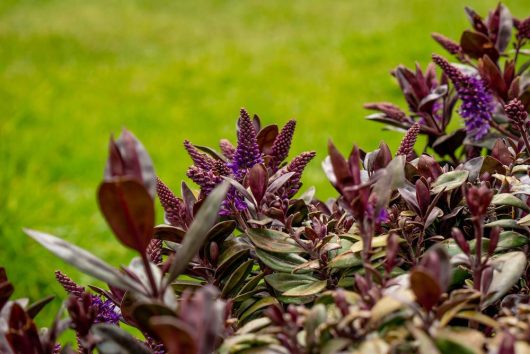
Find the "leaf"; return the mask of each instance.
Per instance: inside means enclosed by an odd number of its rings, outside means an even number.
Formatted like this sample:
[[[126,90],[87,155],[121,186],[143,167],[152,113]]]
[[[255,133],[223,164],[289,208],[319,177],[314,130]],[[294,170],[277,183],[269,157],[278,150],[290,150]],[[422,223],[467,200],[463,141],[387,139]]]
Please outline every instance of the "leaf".
[[[456,318],[468,319],[468,320],[480,323],[491,328],[496,329],[500,326],[499,325],[496,320],[490,317],[479,312],[470,310],[471,311],[462,311],[455,315]]]
[[[38,315],[43,308],[55,298],[55,296],[48,296],[35,302],[26,308],[26,311],[29,317],[33,319]]]
[[[300,253],[304,251],[289,235],[279,231],[267,229],[248,229],[246,234],[254,245],[258,248],[262,249],[266,251],[274,252],[279,253]]]
[[[104,182],[99,186],[98,197],[99,207],[107,222],[118,239],[127,247],[134,249],[143,254],[152,238],[154,222],[154,209],[153,200],[144,186],[136,180],[119,178],[109,182]]]
[[[411,272],[410,279],[410,286],[416,297],[416,301],[426,310],[429,311],[437,304],[442,294],[442,291],[437,281],[429,274],[421,270],[416,269]]]
[[[499,3],[500,12],[499,17],[499,27],[497,35],[496,47],[500,53],[504,52],[508,46],[510,42],[512,36],[513,20],[512,16],[508,8],[503,4]]]
[[[208,232],[218,218],[218,213],[225,196],[228,190],[229,186],[225,181],[211,192],[201,206],[193,222],[188,230],[180,248],[177,253],[175,259],[171,265],[167,279],[167,284],[173,282],[185,269],[188,264],[195,256],[204,243],[208,235]]]
[[[258,205],[259,205],[265,194],[268,184],[268,175],[267,170],[263,164],[256,164],[248,171],[247,180],[248,184],[253,195]]]
[[[517,221],[517,225],[524,226],[530,226],[530,214],[527,215]]]
[[[326,288],[327,284],[326,280],[319,281],[294,287],[290,289],[282,294],[284,296],[295,296],[295,297],[316,295]]]
[[[327,313],[326,307],[322,304],[315,304],[311,309],[307,315],[304,325],[305,332],[306,336],[305,341],[309,351],[316,346],[319,336],[317,329],[326,321]]]
[[[319,280],[309,275],[298,274],[278,273],[274,273],[269,275],[265,276],[265,280],[270,286],[276,290],[281,292],[285,292],[293,288],[305,285],[314,283]]]
[[[275,253],[271,253],[260,249],[256,249],[256,254],[259,259],[266,265],[270,268],[278,272],[289,273],[293,272],[296,268],[306,262],[306,259],[296,254]]]
[[[104,175],[107,182],[113,180],[117,177],[126,177],[133,178],[139,182],[145,187],[152,199],[154,199],[156,192],[156,180],[155,173],[151,159],[143,145],[130,131],[123,129],[119,138],[115,141],[111,138],[109,145],[109,155],[105,169]]]
[[[346,268],[350,268],[358,266],[362,264],[362,259],[358,256],[354,254],[355,253],[350,250],[342,253],[335,257],[328,263],[328,267],[341,269]]]
[[[459,129],[447,134],[445,134],[436,139],[432,145],[435,152],[442,156],[454,154],[456,149],[461,146],[466,136],[465,129]]]
[[[385,235],[376,236],[372,238],[372,248],[385,247],[387,244],[388,234],[383,234]],[[362,251],[363,247],[363,242],[362,240],[360,241],[355,243],[350,249],[354,253]],[[396,242],[404,242],[404,240],[403,239],[398,237]]]
[[[221,296],[223,298],[227,298],[231,294],[236,291],[243,286],[243,283],[252,270],[253,264],[254,266],[254,261],[251,259],[245,262],[238,267],[230,276],[224,285],[222,289]]]
[[[466,181],[469,174],[469,171],[451,171],[440,175],[432,185],[432,192],[436,194],[441,193],[443,190],[448,191],[458,188]]]
[[[518,282],[526,267],[527,263],[526,255],[523,252],[517,251],[508,253],[492,258],[492,266],[494,269],[493,277],[488,292],[489,297],[486,298],[482,304],[482,309],[485,309],[503,296]]]
[[[154,237],[161,240],[174,242],[175,243],[181,243],[185,235],[186,231],[180,228],[170,225],[162,224],[154,227],[153,234]]]
[[[152,353],[140,341],[118,326],[102,323],[100,323],[93,326],[91,330],[99,339],[96,344],[98,349],[101,354],[126,354],[130,353],[145,354]]]
[[[158,316],[152,318],[150,321],[150,326],[162,341],[166,350],[170,353],[180,354],[181,353],[198,354],[198,345],[193,335],[194,331],[187,323],[174,317],[168,316]]]
[[[278,125],[268,125],[259,131],[256,138],[260,151],[265,155],[270,155],[272,152],[272,147],[277,136],[279,132]]]
[[[509,193],[501,193],[494,195],[491,204],[496,205],[507,205],[515,207],[522,209],[526,211],[530,211],[530,208],[520,199]]]
[[[239,318],[239,322],[241,323],[242,322],[258,311],[273,305],[279,303],[277,299],[271,296],[269,296],[261,299],[257,301],[245,311],[243,313]]]
[[[518,221],[511,219],[501,219],[485,224],[484,227],[490,228],[494,227],[511,228],[524,229],[524,225],[520,225],[519,226]],[[524,219],[525,218],[523,218],[519,220],[519,222]]]
[[[292,176],[294,176],[295,172],[289,172],[287,173],[282,175],[275,179],[269,185],[266,191],[268,193],[273,194],[279,189],[287,182],[289,181]]]
[[[77,268],[84,273],[94,277],[118,288],[142,293],[143,291],[139,284],[127,277],[116,269],[87,251],[54,236],[30,229],[24,229],[24,232],[51,252],[66,262]]]
[[[226,181],[227,181],[246,199],[253,204],[256,205],[256,201],[246,188],[237,181],[229,177],[223,176],[221,177]]]
[[[525,236],[521,234],[514,231],[503,231],[500,235],[496,250],[499,251],[503,251],[508,250],[514,248],[521,247],[529,243],[529,239]]]
[[[478,59],[483,57],[484,55],[488,55],[494,62],[499,58],[499,54],[494,45],[487,36],[481,33],[468,30],[463,32],[460,40],[460,44],[464,52],[474,59]]]

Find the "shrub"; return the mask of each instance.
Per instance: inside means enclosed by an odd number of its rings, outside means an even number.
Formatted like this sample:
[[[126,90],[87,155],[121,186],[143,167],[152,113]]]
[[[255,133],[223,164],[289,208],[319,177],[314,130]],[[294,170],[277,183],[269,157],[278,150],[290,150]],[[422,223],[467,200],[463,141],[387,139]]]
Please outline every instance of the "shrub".
[[[9,299],[14,289],[2,268],[0,272],[0,352],[5,353],[68,353],[74,350],[57,342],[60,332],[70,329],[76,333],[78,352],[125,353],[385,353],[509,353],[530,351],[530,304],[528,266],[530,227],[530,150],[527,114],[530,104],[529,61],[521,63],[530,34],[530,19],[515,20],[501,3],[485,18],[466,8],[473,29],[464,31],[459,44],[437,33],[432,37],[459,62],[454,64],[436,53],[427,69],[398,67],[392,72],[404,94],[409,113],[390,103],[370,103],[365,106],[378,112],[367,117],[406,132],[395,155],[383,142],[376,151],[366,152],[356,146],[344,157],[330,141],[322,167],[340,196],[326,202],[316,199],[314,188],[302,189],[301,177],[305,167],[316,157],[314,151],[303,152],[286,162],[297,123],[263,126],[259,118],[242,109],[237,124],[237,144],[221,139],[218,151],[186,141],[184,145],[193,163],[186,173],[197,187],[183,183],[178,197],[157,177],[148,154],[140,142],[126,129],[117,140],[110,139],[108,160],[98,194],[100,210],[119,242],[138,253],[128,266],[116,269],[92,254],[51,235],[28,229],[26,233],[55,255],[84,272],[108,284],[108,288],[83,287],[58,270],[56,277],[68,295],[65,305],[68,316],[59,315],[49,329],[37,330],[33,319],[52,297],[31,303]],[[155,226],[154,202],[157,195],[165,213],[165,224]],[[448,132],[455,109],[465,126]],[[425,146],[418,148],[417,136],[426,135]],[[130,326],[142,333],[141,340],[130,334]]]

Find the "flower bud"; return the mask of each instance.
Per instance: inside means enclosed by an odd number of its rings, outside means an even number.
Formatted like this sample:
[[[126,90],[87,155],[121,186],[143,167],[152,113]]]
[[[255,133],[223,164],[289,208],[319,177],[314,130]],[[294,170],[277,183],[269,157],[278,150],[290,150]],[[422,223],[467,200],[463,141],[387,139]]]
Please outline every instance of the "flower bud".
[[[461,230],[457,228],[453,228],[451,233],[453,238],[459,247],[465,254],[469,256],[470,252],[470,248],[468,243],[461,231]]]

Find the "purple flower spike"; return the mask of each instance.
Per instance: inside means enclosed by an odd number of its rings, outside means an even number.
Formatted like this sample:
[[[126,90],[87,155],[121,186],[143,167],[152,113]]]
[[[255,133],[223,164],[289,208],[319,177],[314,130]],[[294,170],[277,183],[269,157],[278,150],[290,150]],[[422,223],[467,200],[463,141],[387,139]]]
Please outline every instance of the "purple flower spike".
[[[272,149],[272,157],[271,166],[274,171],[276,171],[280,163],[287,158],[294,133],[296,125],[296,120],[290,120],[282,129],[276,138],[273,144]]]
[[[235,152],[235,148],[232,144],[231,142],[226,139],[221,139],[219,143],[219,146],[223,154],[227,159],[232,160],[234,156]]]
[[[203,169],[210,169],[213,165],[214,161],[215,160],[206,154],[199,151],[190,141],[186,140],[184,142],[184,146],[188,153],[191,158],[196,166]]]
[[[301,177],[304,170],[311,160],[315,157],[316,153],[313,151],[308,152],[304,152],[297,156],[283,169],[282,169],[285,173],[294,172],[294,175],[290,179],[287,185],[287,195],[290,197],[297,193],[301,186]]]
[[[60,283],[63,288],[67,293],[75,296],[81,298],[84,292],[85,292],[85,288],[81,286],[76,283],[70,278],[65,274],[58,270],[55,273],[56,280]]]
[[[171,225],[176,226],[181,226],[185,225],[186,215],[186,211],[182,200],[176,197],[172,191],[157,177],[156,191],[159,198],[161,204],[164,210],[166,219]]]
[[[201,194],[205,196],[209,195],[212,190],[220,183],[222,182],[222,178],[214,173],[212,170],[204,170],[195,166],[191,166],[187,172],[187,176],[198,185],[201,187]]]
[[[238,141],[236,150],[234,154],[233,160],[230,166],[237,178],[241,178],[246,170],[263,161],[262,155],[261,155],[257,141],[257,134],[255,128],[249,115],[245,109],[241,109],[240,113],[238,135]]]
[[[478,76],[466,76],[459,70],[442,57],[433,53],[433,60],[445,73],[453,83],[462,102],[459,112],[464,119],[466,131],[468,136],[475,140],[480,140],[488,133],[492,116],[493,106],[492,96],[487,89],[483,81]]]

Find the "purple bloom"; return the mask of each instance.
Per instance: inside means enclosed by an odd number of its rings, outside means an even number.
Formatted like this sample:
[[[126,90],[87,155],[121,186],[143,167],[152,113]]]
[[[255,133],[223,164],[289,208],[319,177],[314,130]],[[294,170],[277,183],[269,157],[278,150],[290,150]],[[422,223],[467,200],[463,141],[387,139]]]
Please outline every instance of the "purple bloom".
[[[190,141],[186,140],[184,142],[184,146],[195,165],[200,168],[205,169],[210,169],[213,165],[215,160],[206,154],[199,151]]]
[[[477,76],[465,75],[455,67],[450,64],[443,57],[433,54],[433,60],[445,73],[453,83],[458,94],[462,102],[459,112],[464,119],[465,127],[468,136],[475,140],[480,140],[488,133],[492,116],[492,112],[494,108],[491,94],[487,89],[483,81]]]
[[[198,185],[201,187],[201,195],[205,196],[209,195],[212,190],[219,184],[222,182],[222,178],[214,173],[212,170],[205,170],[200,168],[196,166],[191,166],[187,172],[187,176]]]
[[[276,138],[273,144],[271,158],[272,156],[271,166],[274,171],[276,171],[281,162],[287,158],[294,133],[296,125],[296,120],[290,120],[282,129]]]
[[[96,309],[96,316],[95,323],[101,323],[118,324],[120,317],[120,311],[112,301],[108,300],[104,300],[98,296],[91,295],[92,306]]]
[[[238,139],[237,147],[230,166],[236,178],[241,179],[243,176],[246,170],[252,167],[256,164],[264,162],[257,142],[257,133],[250,117],[245,109],[241,109],[238,125],[238,131],[237,135]]]
[[[389,221],[389,214],[386,208],[381,208],[379,214],[376,219],[376,223],[380,223],[378,224],[384,223]]]
[[[165,217],[170,224],[174,226],[178,226],[186,228],[186,209],[182,200],[176,197],[169,187],[162,182],[160,178],[157,177],[156,191],[160,201],[165,213]]]

